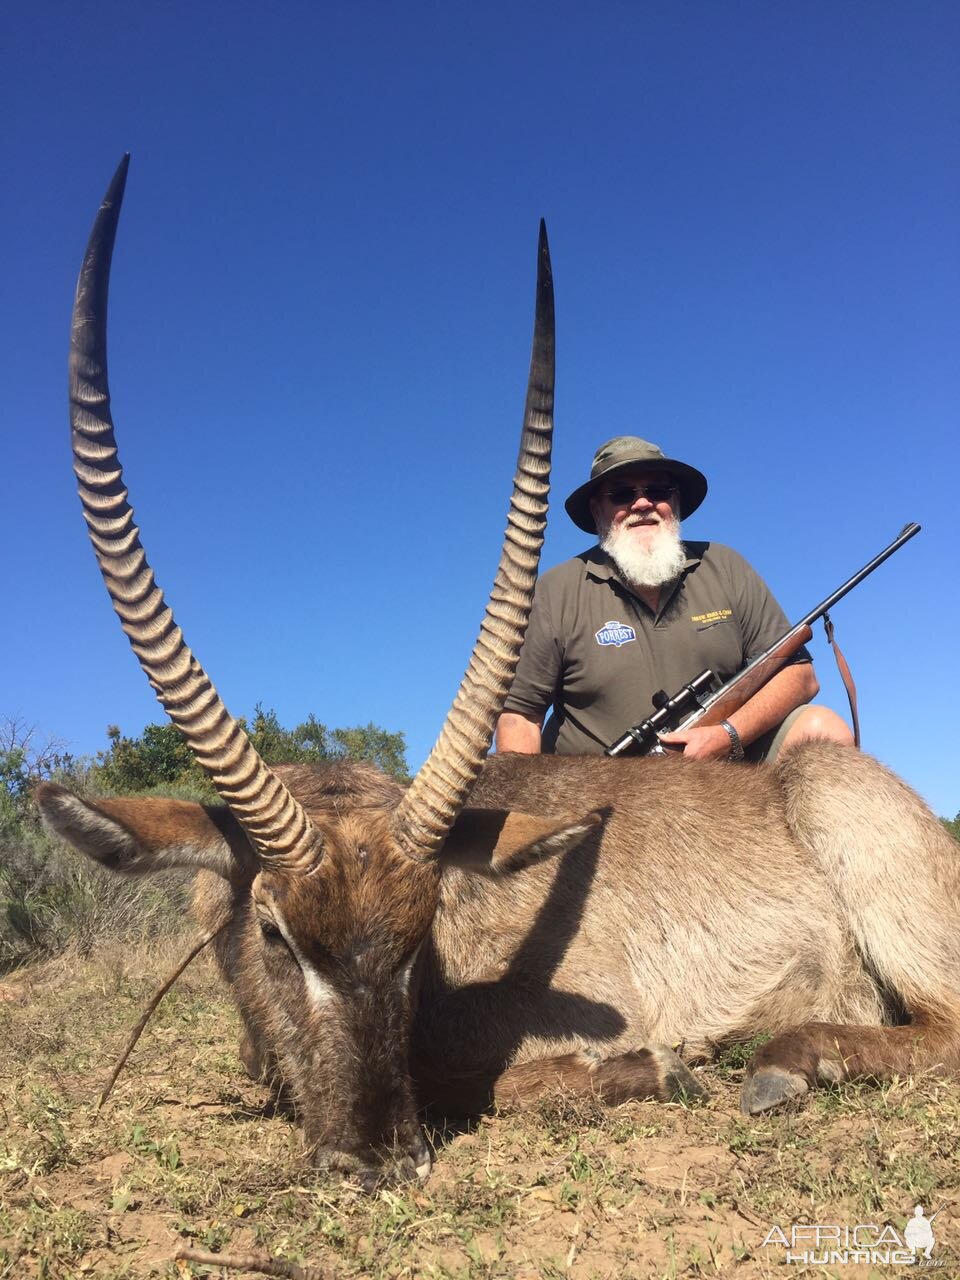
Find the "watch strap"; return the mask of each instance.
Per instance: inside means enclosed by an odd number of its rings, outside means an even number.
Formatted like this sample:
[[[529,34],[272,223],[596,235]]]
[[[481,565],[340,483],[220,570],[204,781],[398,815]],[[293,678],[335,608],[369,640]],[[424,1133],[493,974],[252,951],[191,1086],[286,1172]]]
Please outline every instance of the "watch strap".
[[[720,721],[720,727],[724,729],[728,735],[731,743],[730,760],[735,761],[740,761],[744,759],[745,753],[743,744],[739,734],[735,727],[727,720]]]

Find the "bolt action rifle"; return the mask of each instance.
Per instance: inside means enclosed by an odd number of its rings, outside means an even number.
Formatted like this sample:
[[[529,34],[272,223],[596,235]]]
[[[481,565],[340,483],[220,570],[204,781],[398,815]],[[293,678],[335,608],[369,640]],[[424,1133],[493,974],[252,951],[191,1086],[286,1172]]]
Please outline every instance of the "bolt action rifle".
[[[668,754],[666,746],[659,741],[659,734],[683,731],[696,726],[705,727],[720,724],[742,706],[788,662],[812,637],[812,624],[822,616],[828,639],[833,643],[829,609],[910,539],[920,531],[920,524],[908,523],[893,542],[731,679],[715,689],[717,678],[710,669],[704,670],[672,696],[661,690],[653,698],[655,710],[648,718],[630,728],[605,750],[608,757],[626,753],[648,755]],[[856,726],[855,698],[851,693],[852,682],[847,685]],[[845,666],[837,652],[842,674]]]

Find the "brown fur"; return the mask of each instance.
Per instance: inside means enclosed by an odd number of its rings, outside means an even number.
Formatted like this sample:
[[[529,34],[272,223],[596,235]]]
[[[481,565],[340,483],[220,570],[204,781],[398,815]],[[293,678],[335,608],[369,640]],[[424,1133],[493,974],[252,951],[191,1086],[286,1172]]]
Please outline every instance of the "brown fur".
[[[386,1170],[424,1173],[428,1160],[415,1113],[421,1106],[461,1114],[501,1100],[522,1101],[557,1083],[616,1101],[629,1096],[673,1097],[700,1091],[693,1076],[666,1046],[684,1044],[687,1059],[705,1058],[724,1044],[768,1031],[776,1036],[758,1053],[745,1086],[744,1106],[756,1111],[803,1092],[820,1081],[960,1065],[960,870],[955,843],[912,791],[871,758],[828,744],[809,744],[786,754],[776,769],[687,761],[520,756],[490,758],[439,864],[412,861],[395,847],[389,821],[401,788],[366,766],[279,771],[325,837],[325,859],[311,876],[256,867],[226,811],[185,810],[170,802],[167,828],[146,801],[83,803],[57,788],[41,788],[39,800],[49,823],[89,853],[100,842],[107,862],[136,872],[171,861],[198,865],[196,912],[207,926],[232,902],[235,924],[218,942],[218,962],[234,990],[247,1030],[244,1061],[290,1092],[318,1161],[374,1181]],[[121,824],[108,839],[105,818]]]

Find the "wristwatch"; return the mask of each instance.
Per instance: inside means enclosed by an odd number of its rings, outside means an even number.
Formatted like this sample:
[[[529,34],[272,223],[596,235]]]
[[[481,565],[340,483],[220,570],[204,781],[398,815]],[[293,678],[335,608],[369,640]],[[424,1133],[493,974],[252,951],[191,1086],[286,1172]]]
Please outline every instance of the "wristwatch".
[[[745,755],[743,744],[739,734],[735,727],[727,720],[720,721],[720,727],[724,729],[730,737],[731,747],[730,753],[728,759],[735,762],[743,760]]]

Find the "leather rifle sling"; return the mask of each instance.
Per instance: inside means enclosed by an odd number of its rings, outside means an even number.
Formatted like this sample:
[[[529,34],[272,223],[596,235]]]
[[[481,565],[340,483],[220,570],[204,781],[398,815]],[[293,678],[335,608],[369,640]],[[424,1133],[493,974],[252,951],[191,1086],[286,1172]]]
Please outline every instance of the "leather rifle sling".
[[[858,712],[856,687],[848,664],[834,637],[834,627],[828,612],[823,614],[824,629],[827,639],[833,651],[840,676],[845,688],[850,708],[856,748],[860,747],[861,738]]]

